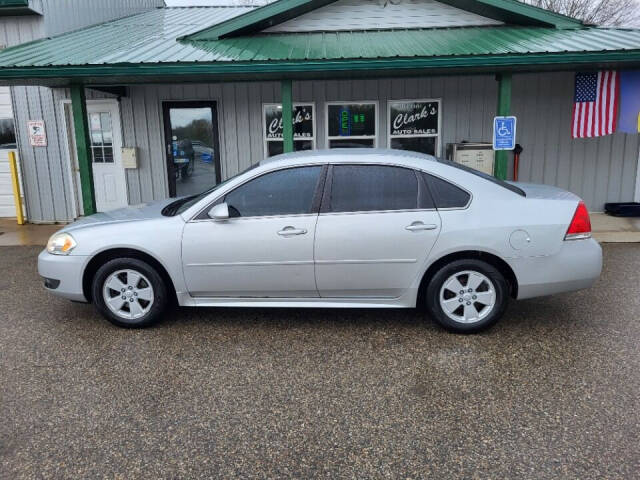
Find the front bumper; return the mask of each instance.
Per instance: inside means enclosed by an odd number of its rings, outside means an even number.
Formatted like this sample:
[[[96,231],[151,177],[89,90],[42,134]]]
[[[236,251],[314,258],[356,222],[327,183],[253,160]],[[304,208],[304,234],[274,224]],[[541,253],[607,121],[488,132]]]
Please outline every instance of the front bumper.
[[[68,299],[81,302],[87,302],[83,292],[82,278],[84,270],[88,257],[84,256],[64,255],[52,255],[43,249],[38,258],[38,274],[45,279],[45,288],[55,295]]]
[[[513,259],[509,262],[518,280],[518,299],[523,299],[544,296],[590,288],[600,276],[602,269],[602,250],[598,242],[591,238],[586,240],[564,241],[560,251],[554,255],[539,257],[530,257]]]

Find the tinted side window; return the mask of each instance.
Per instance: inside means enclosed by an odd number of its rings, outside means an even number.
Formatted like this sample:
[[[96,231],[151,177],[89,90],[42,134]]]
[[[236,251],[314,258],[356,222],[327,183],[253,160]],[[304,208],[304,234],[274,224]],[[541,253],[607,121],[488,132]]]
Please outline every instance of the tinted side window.
[[[229,207],[230,215],[234,217],[268,216],[273,215],[305,214],[311,212],[312,203],[318,180],[322,170],[323,166],[312,166],[287,169],[265,174],[242,185],[226,195],[225,200]]]
[[[416,175],[412,170],[396,167],[368,165],[337,165],[333,167],[331,193],[331,212],[340,212],[373,211],[417,209],[418,186]]]
[[[422,173],[427,184],[428,185],[437,208],[441,209],[448,208],[465,208],[470,199],[470,194],[456,186],[446,181],[434,176],[424,173]]]

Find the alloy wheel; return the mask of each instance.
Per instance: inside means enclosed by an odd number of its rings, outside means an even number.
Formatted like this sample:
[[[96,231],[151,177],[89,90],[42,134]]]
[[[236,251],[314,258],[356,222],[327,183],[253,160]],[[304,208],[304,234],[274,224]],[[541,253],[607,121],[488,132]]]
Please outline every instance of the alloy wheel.
[[[137,271],[130,269],[125,269],[116,271],[109,275],[104,283],[103,290],[103,296],[105,304],[115,315],[128,320],[141,318],[148,313],[154,302],[154,292],[150,281],[144,275]]]
[[[440,292],[439,301],[443,312],[451,319],[456,322],[470,324],[481,321],[491,313],[496,304],[496,290],[490,279],[485,275],[476,271],[467,270],[455,273],[444,282]]]

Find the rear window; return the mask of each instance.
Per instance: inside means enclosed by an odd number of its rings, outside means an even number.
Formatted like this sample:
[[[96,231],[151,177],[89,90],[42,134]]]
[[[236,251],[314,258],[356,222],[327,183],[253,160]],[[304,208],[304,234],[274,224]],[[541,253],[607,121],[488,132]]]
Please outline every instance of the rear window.
[[[426,173],[423,173],[423,177],[429,188],[433,197],[437,209],[458,208],[465,208],[468,204],[470,200],[470,194],[462,189],[444,180]]]
[[[473,174],[486,180],[492,183],[502,187],[508,190],[521,196],[526,197],[526,193],[521,189],[514,185],[487,174],[458,163],[447,160],[441,159],[437,159],[438,162]]]

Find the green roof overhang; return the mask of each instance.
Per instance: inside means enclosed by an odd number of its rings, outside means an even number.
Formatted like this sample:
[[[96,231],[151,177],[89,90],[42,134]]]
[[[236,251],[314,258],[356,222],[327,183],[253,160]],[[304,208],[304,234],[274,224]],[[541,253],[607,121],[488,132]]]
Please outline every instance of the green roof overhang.
[[[491,73],[508,71],[515,72],[584,70],[594,70],[604,68],[640,68],[640,49],[632,51],[572,53],[550,53],[530,55],[497,55],[414,58],[328,60],[308,61],[252,62],[133,64],[91,65],[42,67],[6,67],[0,69],[0,85],[31,85],[64,86],[76,83],[108,85],[113,84],[160,83],[168,81],[185,82],[196,82],[233,79],[240,81],[249,81],[268,78],[318,78],[423,75]]]
[[[183,37],[184,40],[215,40],[228,37],[255,33],[336,1],[337,0],[279,0],[248,12],[244,14]],[[511,24],[518,25],[551,27],[560,29],[575,28],[581,28],[584,24],[576,19],[558,14],[514,0],[438,0],[452,6]]]

